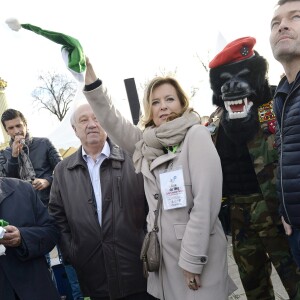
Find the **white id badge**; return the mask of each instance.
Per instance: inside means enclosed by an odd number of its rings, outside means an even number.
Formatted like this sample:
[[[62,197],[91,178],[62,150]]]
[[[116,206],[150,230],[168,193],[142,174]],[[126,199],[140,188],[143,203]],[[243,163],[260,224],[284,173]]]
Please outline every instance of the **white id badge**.
[[[185,188],[182,168],[177,168],[179,169],[164,172],[160,173],[160,185],[163,202],[164,209],[166,210],[178,208],[186,206],[186,193]]]

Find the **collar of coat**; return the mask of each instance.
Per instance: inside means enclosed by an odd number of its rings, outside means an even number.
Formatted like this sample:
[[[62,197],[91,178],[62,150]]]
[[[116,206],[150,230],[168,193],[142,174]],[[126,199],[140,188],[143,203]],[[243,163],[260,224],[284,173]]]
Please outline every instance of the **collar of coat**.
[[[83,160],[82,155],[82,146],[80,146],[78,150],[73,155],[69,157],[69,161],[67,167],[68,169],[72,169],[78,167],[76,166],[81,166],[85,167],[86,166],[86,162]],[[110,156],[107,158],[114,161],[124,162],[123,161],[125,160],[123,151],[108,138],[107,141],[109,145],[110,149]]]

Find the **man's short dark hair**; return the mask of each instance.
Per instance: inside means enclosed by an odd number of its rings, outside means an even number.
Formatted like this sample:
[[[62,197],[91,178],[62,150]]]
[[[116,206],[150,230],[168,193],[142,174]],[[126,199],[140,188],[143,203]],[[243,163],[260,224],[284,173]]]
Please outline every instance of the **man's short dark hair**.
[[[27,126],[27,122],[24,116],[20,111],[13,109],[8,109],[4,111],[1,117],[1,121],[4,128],[6,129],[5,122],[6,121],[12,120],[16,118],[20,118],[25,125]]]

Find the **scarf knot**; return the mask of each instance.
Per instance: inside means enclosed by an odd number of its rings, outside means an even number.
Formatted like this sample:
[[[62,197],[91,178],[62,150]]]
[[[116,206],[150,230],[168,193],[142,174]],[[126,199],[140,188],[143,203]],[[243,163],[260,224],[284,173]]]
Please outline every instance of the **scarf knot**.
[[[164,123],[158,127],[148,127],[144,130],[143,134],[143,138],[135,144],[136,149],[133,155],[133,160],[136,171],[138,173],[142,172],[145,175],[149,175],[151,162],[161,155],[164,155],[164,147],[172,146],[180,144],[184,139],[187,132],[189,128],[196,124],[200,124],[200,118],[192,109],[188,109],[182,116],[175,119],[169,122]]]
[[[31,181],[35,179],[36,174],[34,170],[33,166],[29,157],[29,146],[32,142],[32,136],[31,138],[28,132],[25,137],[25,143],[24,147],[28,150],[27,151],[21,150],[19,155],[18,157],[19,175],[20,179],[27,181]],[[13,140],[11,139],[9,145],[10,143],[10,147],[12,147]]]

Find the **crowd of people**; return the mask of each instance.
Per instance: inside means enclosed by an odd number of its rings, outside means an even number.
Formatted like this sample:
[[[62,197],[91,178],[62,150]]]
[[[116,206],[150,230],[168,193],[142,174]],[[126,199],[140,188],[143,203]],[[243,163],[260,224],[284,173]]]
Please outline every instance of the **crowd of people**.
[[[213,102],[217,107],[206,126],[201,124],[201,116],[189,105],[189,99],[177,80],[171,77],[154,77],[144,90],[143,112],[138,125],[134,125],[116,109],[101,79],[96,75],[90,59],[86,57],[85,85],[83,91],[87,102],[76,106],[69,121],[81,145],[75,153],[64,159],[48,138],[37,138],[30,135],[24,115],[18,110],[8,109],[1,116],[2,125],[11,139],[8,147],[0,152],[0,227],[0,244],[4,250],[0,256],[0,300],[52,300],[61,299],[51,269],[50,251],[56,246],[73,290],[73,299],[108,300],[116,299],[131,300],[159,299],[164,300],[200,299],[207,300],[226,300],[237,288],[228,273],[226,233],[232,235],[234,256],[247,298],[251,300],[276,299],[270,277],[273,263],[291,300],[300,299],[300,178],[299,174],[300,130],[299,72],[300,68],[300,0],[279,0],[271,22],[270,44],[275,58],[282,64],[285,74],[276,88],[268,84],[268,62],[254,50],[255,38],[245,36],[230,43],[210,62],[210,81],[213,92]],[[143,243],[146,233],[154,229],[160,249],[155,248],[158,265],[155,270],[147,270],[148,261],[141,258],[141,249],[152,245]],[[230,228],[224,229],[219,218],[222,198],[230,208]]]

